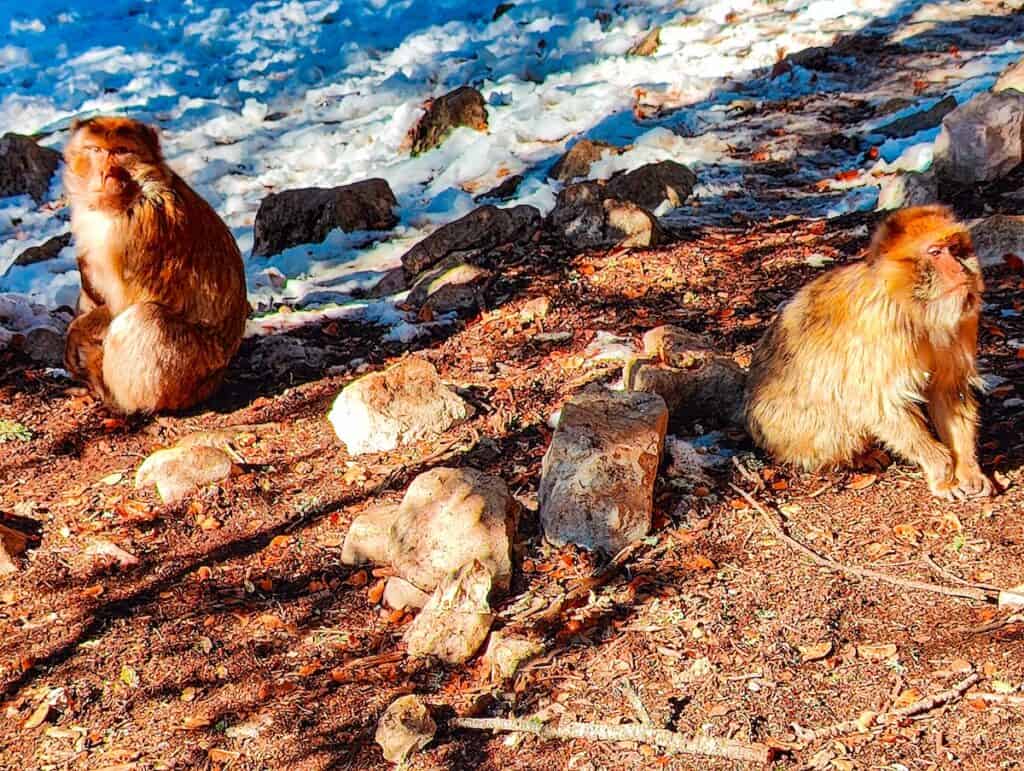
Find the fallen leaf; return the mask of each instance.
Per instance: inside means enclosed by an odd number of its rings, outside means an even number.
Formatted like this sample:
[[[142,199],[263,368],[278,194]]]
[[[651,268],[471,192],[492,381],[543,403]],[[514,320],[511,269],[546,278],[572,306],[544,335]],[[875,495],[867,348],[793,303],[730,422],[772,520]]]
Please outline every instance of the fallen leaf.
[[[874,474],[856,474],[847,485],[848,488],[854,490],[863,490],[873,485],[878,480],[878,475]]]
[[[196,715],[194,716],[186,716],[182,721],[181,727],[186,730],[196,730],[208,727],[214,722],[211,717],[204,715]]]
[[[797,646],[804,663],[816,661],[826,658],[833,651],[833,643],[830,639],[814,644]]]
[[[864,645],[858,645],[856,649],[858,656],[865,659],[875,661],[887,660],[897,655],[897,646],[894,644],[866,644]]]
[[[126,685],[131,688],[138,688],[140,684],[140,678],[136,671],[132,668],[124,664],[120,670],[119,679]]]
[[[703,555],[698,555],[684,563],[686,567],[691,570],[698,571],[712,570],[716,567],[714,562],[709,558]]]

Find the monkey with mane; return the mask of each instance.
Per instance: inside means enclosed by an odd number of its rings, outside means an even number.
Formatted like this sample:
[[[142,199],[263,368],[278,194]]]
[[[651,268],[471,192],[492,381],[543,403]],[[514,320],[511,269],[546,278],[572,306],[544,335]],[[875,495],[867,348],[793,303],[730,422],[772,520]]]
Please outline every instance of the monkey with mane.
[[[968,231],[946,207],[934,205],[906,209],[889,216],[875,232],[867,259],[832,270],[802,288],[778,315],[754,352],[746,392],[746,419],[754,441],[780,461],[810,470],[847,465],[876,440],[922,468],[931,493],[946,500],[991,495],[994,487],[979,465],[976,457],[977,405],[972,389],[980,385],[975,363],[983,281]]]
[[[164,161],[156,130],[142,123],[122,117],[101,117],[75,123],[65,154],[65,185],[72,208],[71,224],[82,283],[77,316],[69,328],[65,352],[67,370],[89,384],[111,407],[127,414],[186,409],[210,396],[220,384],[227,365],[239,347],[248,311],[242,258],[231,232],[206,201],[194,192]]]

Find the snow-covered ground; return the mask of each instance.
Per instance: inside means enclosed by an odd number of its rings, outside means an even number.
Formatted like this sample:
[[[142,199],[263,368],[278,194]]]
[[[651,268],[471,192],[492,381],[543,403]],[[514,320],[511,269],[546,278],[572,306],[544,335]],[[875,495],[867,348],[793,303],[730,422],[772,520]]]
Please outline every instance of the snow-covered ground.
[[[726,148],[750,139],[718,130],[727,125],[734,100],[773,99],[829,90],[829,80],[797,67],[784,79],[765,76],[781,49],[792,53],[889,18],[967,13],[972,3],[911,0],[519,0],[496,20],[491,0],[186,0],[38,0],[22,4],[0,2],[0,131],[44,134],[43,144],[61,149],[72,117],[123,112],[160,126],[169,163],[214,205],[233,230],[246,257],[252,304],[265,315],[284,303],[293,308],[345,305],[331,313],[402,325],[402,316],[390,305],[349,303],[350,291],[371,285],[429,230],[472,209],[474,197],[511,172],[527,175],[515,201],[550,210],[559,185],[547,179],[547,170],[568,143],[583,135],[634,148],[594,165],[598,177],[667,157],[689,164],[702,179],[694,197],[709,200],[742,186],[742,173]],[[341,185],[370,177],[387,178],[400,203],[400,224],[391,234],[332,234],[323,244],[298,247],[271,258],[249,258],[254,214],[267,193],[296,187]],[[71,246],[50,262],[11,267],[18,253],[68,229],[58,176],[43,207],[24,197],[0,199],[0,292],[23,293],[47,308],[73,304],[79,285]],[[438,149],[413,158],[399,147],[426,99],[465,84],[478,86],[489,106],[489,132],[459,129]],[[950,75],[949,90],[962,100],[990,85],[996,73],[1024,49],[1012,42]],[[881,160],[915,168],[929,162],[934,131],[881,145]],[[686,105],[659,121],[636,121],[632,109],[638,87]],[[873,206],[877,189],[862,178],[823,214]],[[653,57],[627,56],[626,51],[654,25],[662,25],[661,44]],[[261,326],[278,327],[270,317]]]

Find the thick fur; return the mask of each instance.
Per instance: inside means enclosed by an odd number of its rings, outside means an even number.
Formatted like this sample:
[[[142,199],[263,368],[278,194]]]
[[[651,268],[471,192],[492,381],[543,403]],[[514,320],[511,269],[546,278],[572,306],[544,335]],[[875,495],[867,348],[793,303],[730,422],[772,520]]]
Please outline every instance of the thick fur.
[[[219,384],[230,360],[239,347],[248,310],[242,259],[232,234],[210,206],[164,163],[154,129],[126,118],[98,118],[76,125],[65,153],[65,183],[72,205],[72,225],[82,283],[78,316],[69,329],[64,359],[70,372],[88,382],[113,408],[127,413],[183,410],[210,396]]]
[[[947,499],[991,493],[991,483],[978,467],[975,451],[977,406],[971,389],[979,383],[974,361],[983,281],[967,232],[944,207],[928,206],[902,210],[879,227],[866,260],[832,270],[801,289],[775,320],[754,352],[748,381],[745,406],[748,428],[755,441],[778,460],[809,470],[846,465],[876,440],[923,468],[932,492]],[[940,442],[931,434],[928,416],[938,435]]]

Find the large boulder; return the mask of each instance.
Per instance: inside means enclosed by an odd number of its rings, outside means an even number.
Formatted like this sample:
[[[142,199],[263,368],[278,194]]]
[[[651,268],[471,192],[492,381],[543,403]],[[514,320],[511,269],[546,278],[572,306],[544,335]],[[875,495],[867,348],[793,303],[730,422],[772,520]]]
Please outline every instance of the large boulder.
[[[479,131],[488,131],[488,115],[483,97],[475,88],[464,86],[428,102],[425,113],[409,133],[410,153],[417,155],[439,146],[453,129],[463,126]]]
[[[389,531],[388,561],[399,575],[424,591],[433,591],[444,577],[475,560],[487,567],[497,588],[503,592],[508,589],[512,573],[512,544],[516,528],[518,505],[502,479],[470,468],[442,468],[433,469],[418,476],[409,487]]]
[[[333,188],[302,188],[273,193],[263,199],[255,218],[253,256],[270,256],[296,245],[322,242],[333,229],[339,228],[346,232],[365,230],[388,230],[399,222],[394,212],[397,202],[387,182],[382,179],[371,179]]]
[[[697,182],[697,177],[687,166],[671,160],[665,160],[659,162],[646,164],[632,171],[613,176],[607,183],[607,191],[609,195],[651,210],[657,209],[666,199],[672,207],[678,207],[691,193]]]
[[[374,372],[356,380],[345,387],[335,401],[328,417],[340,439],[346,444],[349,454],[390,451],[399,446],[440,434],[474,414],[472,407],[442,383],[434,365],[419,357],[409,357],[381,372]]]
[[[434,265],[455,252],[477,252],[510,243],[529,240],[541,224],[541,213],[533,206],[521,205],[506,209],[484,204],[465,216],[442,226],[412,247],[400,258],[408,276],[413,276]]]
[[[639,247],[653,246],[664,243],[667,239],[654,216],[644,208],[608,195],[605,184],[597,182],[584,182],[567,186],[559,194],[555,206],[546,220],[546,228],[576,249],[598,248],[616,245]]]
[[[994,215],[970,223],[970,231],[975,252],[983,268],[1002,264],[1005,256],[1012,254],[1024,260],[1024,216]]]
[[[934,146],[934,167],[939,178],[956,186],[967,186],[999,179],[1019,165],[1024,158],[1022,143],[1022,130],[1024,126],[1024,94],[1011,89],[997,93],[982,93],[954,110],[944,118],[941,130]]]
[[[540,518],[545,537],[557,546],[569,543],[613,554],[633,541],[647,535],[650,529],[653,506],[653,490],[668,425],[668,411],[663,398],[655,394],[609,391],[599,386],[591,386],[563,405],[559,422],[543,461],[539,497]]]
[[[549,173],[550,177],[567,183],[579,178],[588,178],[591,165],[602,158],[604,154],[619,154],[623,153],[623,149],[604,142],[586,139],[579,139],[552,167]]]
[[[743,425],[743,396],[745,384],[745,373],[730,357],[719,354],[700,336],[680,328],[667,325],[648,331],[644,336],[644,353],[638,366],[627,364],[626,387],[639,391],[658,394],[664,399],[673,420],[691,421],[710,418],[739,426]]]
[[[29,194],[37,203],[42,201],[48,193],[51,181],[61,159],[60,153],[40,145],[31,137],[7,132],[0,139],[0,197]]]
[[[431,656],[451,665],[463,663],[475,655],[486,639],[494,618],[488,599],[492,584],[490,570],[477,560],[464,565],[455,575],[446,576],[414,620],[404,636],[409,656],[416,658]]]

